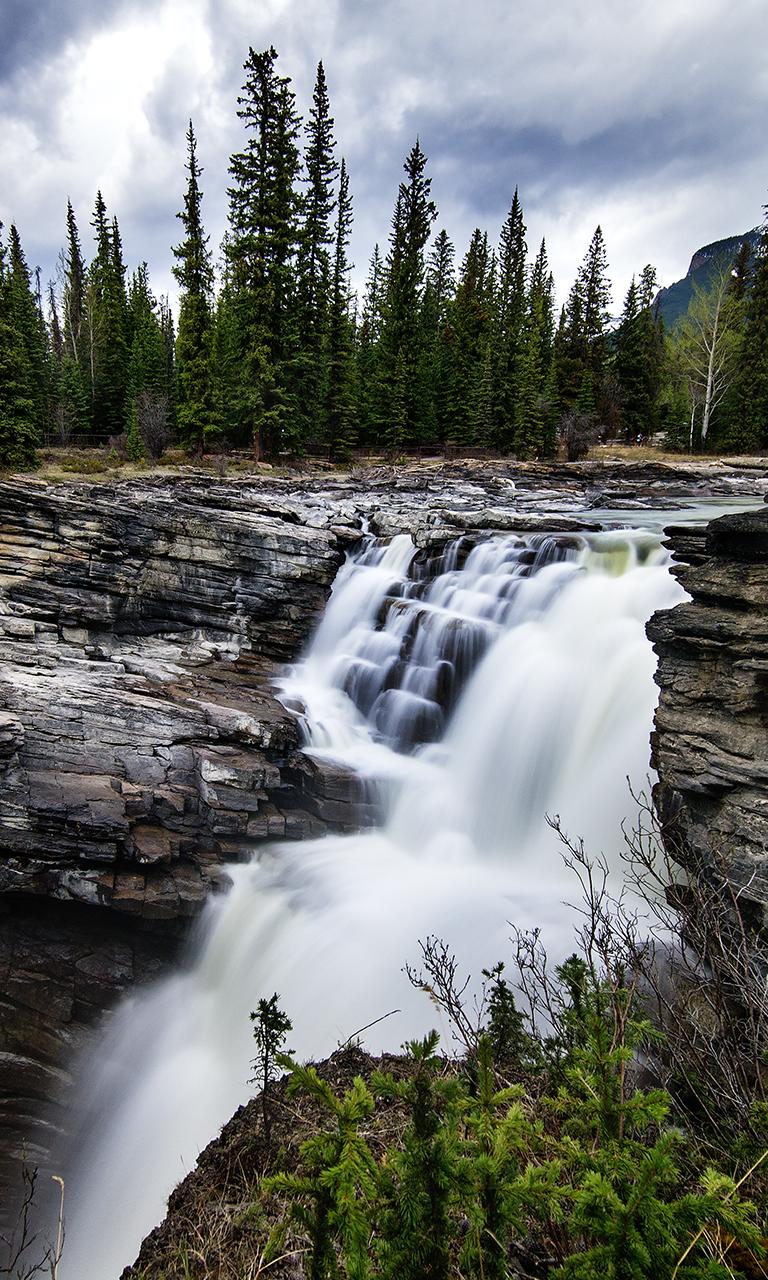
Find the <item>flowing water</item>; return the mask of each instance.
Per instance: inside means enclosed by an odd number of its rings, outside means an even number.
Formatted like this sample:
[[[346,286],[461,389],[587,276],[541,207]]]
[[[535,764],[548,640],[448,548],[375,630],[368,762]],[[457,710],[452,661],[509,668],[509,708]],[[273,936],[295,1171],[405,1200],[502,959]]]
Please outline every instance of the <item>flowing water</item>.
[[[637,530],[577,537],[495,538],[473,547],[458,541],[440,561],[425,561],[405,535],[384,546],[372,542],[344,566],[307,657],[283,682],[282,697],[303,719],[309,751],[352,766],[365,777],[382,814],[378,828],[356,834],[258,847],[253,863],[231,867],[231,890],[208,904],[190,967],[123,1002],[83,1072],[84,1124],[90,1137],[79,1142],[78,1167],[71,1183],[63,1280],[115,1280],[163,1212],[164,1197],[249,1092],[250,1009],[276,991],[295,1026],[289,1045],[301,1056],[324,1056],[370,1021],[398,1009],[362,1037],[374,1051],[426,1032],[436,1013],[403,977],[403,962],[418,960],[418,940],[438,933],[473,974],[509,955],[509,924],[539,928],[555,959],[572,949],[574,918],[566,903],[575,894],[546,815],[555,815],[595,853],[616,856],[622,820],[633,812],[627,777],[637,790],[647,785],[649,733],[655,704],[654,657],[643,630],[649,614],[683,599],[655,533]]]

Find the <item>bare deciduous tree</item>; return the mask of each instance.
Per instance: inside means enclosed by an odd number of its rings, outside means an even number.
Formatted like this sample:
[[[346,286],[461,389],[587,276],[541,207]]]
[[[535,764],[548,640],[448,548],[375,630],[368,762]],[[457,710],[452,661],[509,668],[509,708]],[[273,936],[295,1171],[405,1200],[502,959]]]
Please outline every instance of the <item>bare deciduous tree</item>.
[[[6,1277],[10,1280],[33,1280],[37,1277],[48,1276],[53,1280],[57,1280],[64,1244],[64,1183],[62,1178],[54,1175],[53,1179],[59,1186],[59,1196],[55,1243],[50,1242],[35,1226],[36,1203],[38,1186],[38,1170],[25,1163],[22,1167],[22,1190],[21,1201],[13,1228],[7,1233],[0,1233],[0,1277]]]
[[[152,461],[159,459],[170,441],[169,418],[169,397],[164,393],[149,389],[143,389],[136,397],[135,404],[138,430],[148,457]]]
[[[732,291],[732,270],[730,262],[722,262],[717,265],[708,290],[694,284],[694,295],[680,328],[678,342],[679,356],[689,390],[691,403],[690,444],[692,450],[696,410],[701,409],[700,442],[705,446],[713,414],[721,403],[732,383],[736,367],[736,350],[738,330],[738,307]]]

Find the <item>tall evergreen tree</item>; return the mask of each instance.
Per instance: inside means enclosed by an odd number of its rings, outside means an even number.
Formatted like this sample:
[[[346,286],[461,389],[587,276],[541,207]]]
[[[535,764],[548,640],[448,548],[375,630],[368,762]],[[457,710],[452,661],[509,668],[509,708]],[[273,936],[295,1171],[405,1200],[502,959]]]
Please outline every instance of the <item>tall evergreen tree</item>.
[[[740,344],[737,375],[738,419],[739,429],[733,440],[734,447],[746,449],[763,449],[768,443],[768,204],[753,268],[751,285],[746,298],[742,340]]]
[[[446,322],[449,306],[454,296],[456,287],[454,272],[455,248],[444,228],[436,237],[428,259],[427,274],[427,281],[434,298],[434,310],[437,334],[442,329]]]
[[[184,228],[184,239],[172,250],[176,260],[173,272],[180,286],[179,319],[176,353],[179,396],[177,415],[178,434],[183,444],[194,447],[202,456],[207,439],[215,430],[213,383],[211,364],[213,270],[202,218],[202,193],[199,183],[202,170],[197,161],[197,144],[191,119],[186,134],[188,178],[183,210],[177,214]]]
[[[555,429],[556,407],[554,403],[552,369],[553,317],[553,282],[548,266],[545,244],[543,240],[531,273],[527,300],[526,313],[518,359],[517,394],[514,410],[514,445],[516,455],[522,458],[552,454],[556,450]]]
[[[238,111],[248,134],[244,149],[231,157],[230,219],[231,233],[227,246],[234,309],[232,313],[239,336],[241,380],[247,392],[255,442],[261,454],[275,454],[279,449],[300,447],[295,388],[291,386],[290,363],[296,352],[294,293],[295,289],[295,261],[299,237],[299,199],[295,184],[299,172],[298,133],[300,124],[289,79],[277,74],[277,52],[272,48],[258,54],[251,48],[244,68],[246,75]]]
[[[147,264],[143,262],[132,277],[127,301],[130,331],[132,335],[129,365],[129,444],[136,453],[142,452],[152,458],[160,456],[168,438],[170,402],[167,384],[166,344],[158,313],[156,301],[150,289]]]
[[[53,283],[50,283],[48,292],[51,367],[50,418],[51,427],[60,444],[66,444],[73,434],[84,434],[88,428],[89,403],[80,369],[66,342],[59,314]]]
[[[116,222],[109,223],[103,197],[99,190],[96,199],[93,222],[96,244],[96,253],[89,270],[86,302],[94,431],[100,434],[121,434],[128,426],[128,399],[129,353],[128,312],[125,288],[125,270],[119,233]]]
[[[650,435],[657,429],[659,421],[659,402],[664,354],[663,328],[654,300],[657,290],[656,272],[649,264],[643,270],[639,283],[633,277],[626,297],[621,321],[616,335],[615,354],[615,365],[620,387],[622,426],[628,438],[633,439],[638,435]]]
[[[450,378],[451,402],[447,405],[446,438],[453,444],[472,446],[489,444],[493,425],[493,270],[487,234],[476,228],[461,267],[459,282],[450,312],[451,341],[449,350],[454,369]]]
[[[16,227],[11,225],[9,233],[9,285],[11,308],[11,321],[25,352],[24,370],[28,370],[28,391],[34,406],[34,420],[36,439],[42,440],[47,421],[49,386],[49,372],[46,328],[41,309],[41,300],[32,285],[31,276]]]
[[[34,373],[24,333],[25,321],[24,313],[28,310],[26,301],[19,297],[19,279],[14,280],[13,271],[9,266],[0,223],[0,468],[27,468],[36,464],[36,447],[39,441],[39,408],[35,398]]]
[[[455,334],[450,321],[456,288],[454,264],[455,248],[444,229],[435,238],[429,257],[427,269],[427,286],[423,312],[425,324],[425,342],[429,363],[429,400],[433,414],[432,433],[436,440],[444,440],[446,427],[451,415],[451,406],[454,402],[454,360]]]
[[[324,69],[321,61],[318,65],[312,103],[306,125],[305,176],[306,188],[302,202],[303,212],[297,267],[297,335],[299,351],[293,374],[300,381],[300,404],[304,419],[303,429],[308,437],[322,438],[325,412],[328,402],[329,353],[327,349],[334,282],[331,254],[334,243],[333,214],[336,207],[335,184],[340,171],[334,155],[333,123]]]
[[[79,233],[72,204],[67,200],[67,245],[64,256],[63,327],[63,336],[67,354],[77,365],[84,377],[89,366],[88,351],[86,300],[87,274],[81,248]]]
[[[352,202],[349,192],[349,180],[344,159],[341,164],[329,314],[328,364],[327,435],[332,460],[343,460],[349,457],[356,438],[355,425],[355,398],[354,335],[350,312],[348,244],[352,225]]]
[[[501,232],[499,247],[499,270],[496,306],[494,343],[495,355],[495,442],[502,450],[511,447],[513,439],[519,376],[519,363],[522,352],[526,314],[526,230],[519,195],[516,188],[510,210]]]
[[[371,258],[364,296],[362,313],[357,334],[357,391],[359,434],[362,443],[371,444],[380,441],[383,427],[380,368],[381,353],[380,346],[383,304],[385,288],[385,271],[378,244],[375,244]]]
[[[609,323],[610,283],[607,277],[607,260],[602,230],[598,225],[570,293],[556,338],[558,392],[562,407],[566,409],[589,402],[596,404],[607,359],[607,336]]]
[[[386,274],[387,283],[383,311],[380,374],[380,394],[385,417],[400,420],[399,431],[405,443],[421,439],[430,417],[429,406],[424,402],[422,305],[425,273],[424,252],[437,211],[430,197],[431,180],[425,173],[427,160],[417,140],[404,162],[406,181],[400,184],[393,220]]]

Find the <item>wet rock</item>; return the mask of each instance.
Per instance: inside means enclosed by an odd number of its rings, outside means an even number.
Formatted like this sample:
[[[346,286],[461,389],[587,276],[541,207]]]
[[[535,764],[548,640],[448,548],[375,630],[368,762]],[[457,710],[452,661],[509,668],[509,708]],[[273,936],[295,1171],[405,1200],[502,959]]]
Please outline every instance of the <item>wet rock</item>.
[[[657,679],[661,694],[653,739],[653,762],[662,782],[656,797],[663,818],[671,822],[670,835],[681,859],[693,866],[722,865],[740,896],[741,909],[750,924],[768,930],[768,738],[765,728],[768,705],[768,508],[748,514],[724,517],[711,523],[692,547],[690,532],[668,531],[677,556],[691,555],[690,567],[678,566],[677,574],[693,600],[652,617],[647,631],[659,656]]]

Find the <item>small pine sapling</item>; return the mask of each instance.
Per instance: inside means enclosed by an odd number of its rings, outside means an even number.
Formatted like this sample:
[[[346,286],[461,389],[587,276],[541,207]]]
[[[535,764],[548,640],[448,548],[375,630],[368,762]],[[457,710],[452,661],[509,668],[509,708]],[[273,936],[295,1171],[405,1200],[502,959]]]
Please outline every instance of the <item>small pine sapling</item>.
[[[295,1066],[287,1089],[291,1095],[301,1090],[312,1096],[335,1121],[335,1129],[312,1136],[301,1145],[302,1171],[297,1174],[279,1173],[263,1184],[266,1191],[281,1193],[291,1201],[293,1219],[307,1230],[310,1239],[309,1280],[321,1280],[338,1274],[337,1246],[344,1258],[344,1274],[351,1280],[367,1280],[370,1274],[369,1243],[371,1235],[370,1208],[376,1194],[377,1172],[375,1159],[359,1126],[374,1110],[374,1098],[361,1077],[356,1077],[344,1097],[338,1097],[312,1066]]]
[[[467,1137],[464,1144],[467,1179],[471,1188],[471,1201],[467,1212],[469,1227],[461,1255],[462,1265],[468,1275],[478,1275],[487,1280],[505,1280],[509,1273],[506,1242],[512,1229],[524,1230],[517,1181],[520,1166],[530,1145],[531,1127],[521,1106],[522,1086],[496,1090],[491,1038],[486,1034],[481,1037],[478,1047],[476,1093],[465,1102]]]
[[[285,1039],[294,1026],[280,1007],[278,993],[274,993],[268,1000],[260,999],[256,1011],[251,1011],[250,1016],[258,1052],[252,1063],[254,1072],[249,1081],[260,1086],[261,1092],[261,1106],[265,1136],[268,1146],[271,1140],[271,1117],[269,1090],[273,1081],[278,1078],[279,1068],[292,1065],[289,1057],[282,1052]]]
[[[422,1040],[409,1042],[405,1047],[415,1064],[415,1071],[408,1080],[395,1080],[391,1075],[375,1072],[370,1082],[374,1092],[406,1102],[411,1118],[404,1136],[402,1150],[393,1154],[382,1171],[382,1200],[379,1238],[382,1275],[388,1280],[449,1280],[452,1241],[457,1227],[451,1216],[463,1181],[458,1135],[458,1123],[466,1093],[459,1079],[441,1076],[442,1063],[435,1053],[440,1037],[434,1030]]]

